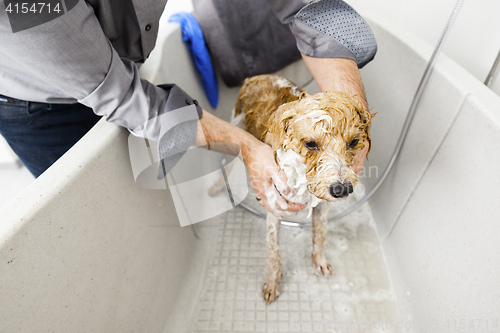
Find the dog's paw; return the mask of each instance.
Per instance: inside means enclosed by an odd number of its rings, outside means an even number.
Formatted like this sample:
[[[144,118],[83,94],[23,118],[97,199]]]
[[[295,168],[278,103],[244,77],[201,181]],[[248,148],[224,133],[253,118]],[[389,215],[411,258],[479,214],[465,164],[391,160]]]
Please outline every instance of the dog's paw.
[[[265,283],[262,288],[263,297],[265,301],[269,304],[275,300],[280,294],[280,292],[279,285],[274,283]]]
[[[332,266],[330,264],[326,263],[326,265],[322,265],[316,266],[317,271],[322,275],[327,276],[332,276],[333,272]]]
[[[333,272],[332,266],[325,260],[327,259],[317,260],[316,260],[313,258],[314,265],[318,273],[324,276],[332,276]]]

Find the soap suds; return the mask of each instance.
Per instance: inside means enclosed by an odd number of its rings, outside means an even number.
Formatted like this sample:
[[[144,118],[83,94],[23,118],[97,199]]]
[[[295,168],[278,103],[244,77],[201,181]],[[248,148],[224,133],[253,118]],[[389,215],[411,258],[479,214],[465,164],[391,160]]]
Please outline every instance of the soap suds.
[[[307,218],[311,216],[313,208],[317,206],[321,200],[310,193],[307,188],[306,169],[305,165],[300,160],[300,156],[292,150],[285,151],[280,147],[276,152],[279,166],[285,173],[287,177],[287,184],[292,190],[293,195],[285,197],[288,201],[303,204],[308,212]]]

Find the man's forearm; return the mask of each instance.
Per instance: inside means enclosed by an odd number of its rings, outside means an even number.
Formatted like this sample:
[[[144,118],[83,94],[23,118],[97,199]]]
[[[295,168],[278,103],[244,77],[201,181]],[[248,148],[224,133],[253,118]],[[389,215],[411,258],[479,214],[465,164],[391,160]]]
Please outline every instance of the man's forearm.
[[[245,159],[253,148],[261,142],[254,137],[254,136],[240,128],[233,125],[221,119],[216,117],[208,112],[204,111],[199,123],[202,128],[198,128],[197,144],[206,144],[212,148],[219,150],[219,148],[214,144],[218,143],[220,144],[227,143],[235,145],[225,145],[222,150],[228,153],[239,154],[238,147],[241,150],[242,156]]]
[[[356,95],[366,108],[367,106],[366,98],[360,74],[356,62],[350,59],[338,58],[314,58],[302,54],[305,63],[321,90],[322,91],[330,90],[335,91],[343,91],[352,95]]]
[[[255,191],[255,195],[259,198],[259,203],[267,210],[272,212],[277,216],[284,216],[285,211],[297,212],[305,207],[300,204],[288,202],[281,196],[289,194],[291,190],[288,186],[286,181],[286,177],[283,172],[280,173],[278,167],[275,162],[272,148],[261,142],[249,133],[204,111],[203,115],[199,122],[200,127],[198,129],[197,144],[208,144],[213,150],[221,150],[228,153],[238,154],[241,149],[242,157],[247,167],[248,173]]]

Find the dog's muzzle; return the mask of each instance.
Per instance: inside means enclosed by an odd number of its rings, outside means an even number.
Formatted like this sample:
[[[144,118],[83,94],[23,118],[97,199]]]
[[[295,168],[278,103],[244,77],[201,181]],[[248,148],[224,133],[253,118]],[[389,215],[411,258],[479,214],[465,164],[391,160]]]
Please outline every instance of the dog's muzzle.
[[[335,183],[331,185],[329,190],[331,195],[335,198],[342,198],[346,197],[353,192],[353,186],[351,182],[346,182],[348,183]]]

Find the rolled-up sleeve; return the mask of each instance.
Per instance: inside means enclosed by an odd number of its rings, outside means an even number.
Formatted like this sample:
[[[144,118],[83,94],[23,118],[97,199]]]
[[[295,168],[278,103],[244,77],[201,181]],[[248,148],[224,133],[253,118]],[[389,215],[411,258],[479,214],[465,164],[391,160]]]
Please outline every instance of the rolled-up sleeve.
[[[361,68],[373,59],[377,50],[376,40],[371,29],[364,19],[351,7],[342,0],[320,0],[316,1],[304,0],[267,0],[279,20],[289,26],[296,39],[299,51],[308,56],[322,58],[346,58],[354,60]]]
[[[59,96],[71,98],[93,109],[96,114],[107,117],[108,121],[127,128],[134,134],[158,141],[161,130],[161,121],[154,120],[164,113],[192,104],[192,98],[180,88],[174,85],[156,86],[140,78],[136,64],[129,60],[120,58],[103,32],[91,6],[80,0],[77,5],[62,16],[35,27],[14,33],[10,28],[5,12],[0,17],[0,40],[2,47],[0,52],[16,63],[22,73],[45,83]],[[199,118],[203,110],[194,104]]]

